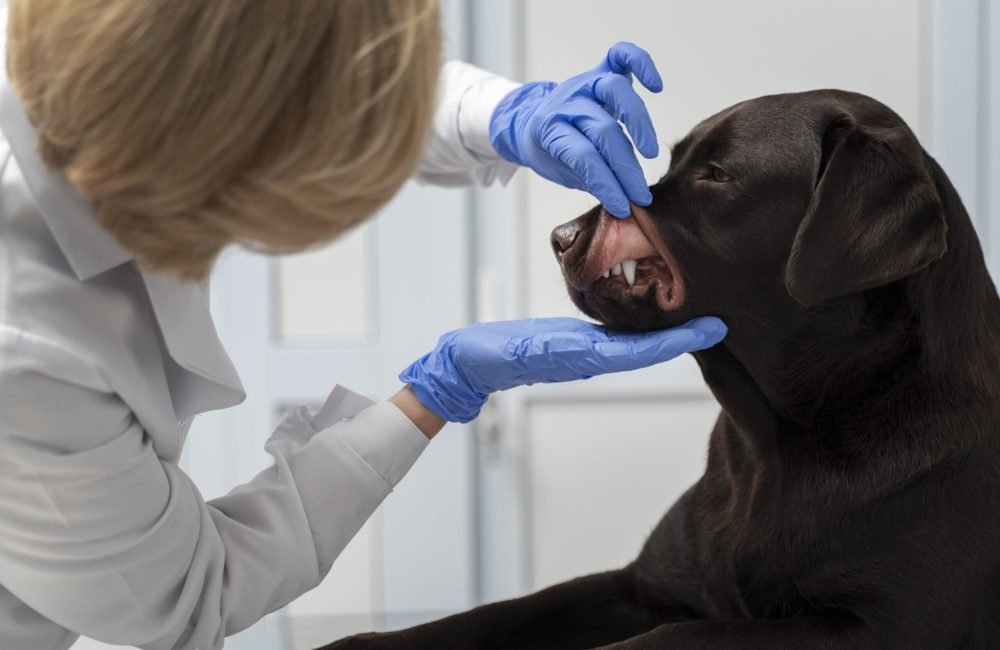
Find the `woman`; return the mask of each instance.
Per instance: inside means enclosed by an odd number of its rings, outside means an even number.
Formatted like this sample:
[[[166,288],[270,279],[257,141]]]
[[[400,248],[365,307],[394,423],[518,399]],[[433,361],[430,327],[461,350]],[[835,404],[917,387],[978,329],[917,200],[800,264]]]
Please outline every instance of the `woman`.
[[[640,367],[716,343],[726,330],[713,318],[650,336],[617,336],[573,319],[484,324],[445,335],[436,349],[403,372],[404,388],[386,402],[374,404],[339,387],[316,415],[299,408],[280,425],[266,444],[275,464],[226,496],[206,503],[177,463],[191,417],[242,401],[242,387],[214,332],[203,283],[221,249],[233,243],[280,254],[324,243],[376,212],[409,176],[444,184],[505,179],[521,164],[552,180],[594,193],[616,217],[651,199],[631,146],[609,110],[622,119],[643,155],[656,155],[656,137],[629,75],[656,91],[661,83],[649,56],[631,44],[615,46],[600,67],[561,84],[516,85],[461,63],[439,64],[438,10],[434,0],[329,0],[208,2],[195,0],[11,0],[6,49],[9,77],[0,84],[1,175],[0,208],[0,648],[67,649],[78,635],[146,648],[210,648],[318,584],[340,552],[445,422],[473,420],[490,392],[533,382],[566,380]]]

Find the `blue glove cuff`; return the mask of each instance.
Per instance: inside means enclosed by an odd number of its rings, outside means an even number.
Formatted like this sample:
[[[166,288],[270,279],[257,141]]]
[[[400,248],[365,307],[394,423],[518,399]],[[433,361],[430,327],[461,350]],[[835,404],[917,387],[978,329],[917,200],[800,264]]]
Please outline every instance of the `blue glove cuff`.
[[[449,422],[468,423],[477,417],[488,396],[479,393],[470,388],[465,382],[458,379],[458,374],[451,363],[446,364],[450,367],[445,370],[441,355],[430,353],[413,363],[399,375],[400,381],[409,385],[421,403],[435,414]],[[433,369],[429,366],[440,366]],[[452,381],[441,381],[448,378]]]
[[[533,112],[535,107],[558,85],[554,82],[532,82],[519,87],[504,97],[494,110],[489,124],[489,137],[494,148],[501,157],[508,161],[522,166],[526,164],[517,147],[517,131],[525,121],[525,117]]]

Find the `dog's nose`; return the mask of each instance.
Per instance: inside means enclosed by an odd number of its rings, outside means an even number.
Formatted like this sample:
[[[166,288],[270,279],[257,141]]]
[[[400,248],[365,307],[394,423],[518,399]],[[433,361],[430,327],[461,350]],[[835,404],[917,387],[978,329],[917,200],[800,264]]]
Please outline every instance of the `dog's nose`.
[[[561,259],[562,255],[573,246],[580,232],[580,228],[575,221],[559,225],[553,230],[550,238],[550,242],[557,259]]]

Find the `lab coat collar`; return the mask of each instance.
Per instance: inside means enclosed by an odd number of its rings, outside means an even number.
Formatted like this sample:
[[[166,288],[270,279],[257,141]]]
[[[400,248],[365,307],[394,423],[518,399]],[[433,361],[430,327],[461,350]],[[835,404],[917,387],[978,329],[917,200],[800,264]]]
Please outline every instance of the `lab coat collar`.
[[[133,258],[97,221],[90,206],[60,173],[50,170],[36,152],[37,135],[4,72],[0,76],[0,126],[23,173],[25,181],[58,245],[78,278],[82,281],[128,262]]]
[[[200,412],[233,406],[244,400],[245,392],[237,372],[218,337],[210,312],[207,292],[202,286],[143,270],[142,276],[167,352],[185,373],[173,373],[169,380],[172,401],[179,418],[186,419]],[[0,125],[27,185],[59,247],[80,281],[84,281],[131,261],[133,257],[97,222],[91,207],[62,175],[49,169],[36,152],[36,133],[3,69],[0,64]],[[6,24],[6,8],[0,14],[0,27]]]
[[[168,379],[175,412],[182,421],[202,412],[230,407],[243,402],[246,394],[238,373],[220,341],[211,315],[208,291],[205,286],[162,274],[142,272],[142,276],[169,355],[180,368],[190,374],[185,379],[178,379],[168,369]]]

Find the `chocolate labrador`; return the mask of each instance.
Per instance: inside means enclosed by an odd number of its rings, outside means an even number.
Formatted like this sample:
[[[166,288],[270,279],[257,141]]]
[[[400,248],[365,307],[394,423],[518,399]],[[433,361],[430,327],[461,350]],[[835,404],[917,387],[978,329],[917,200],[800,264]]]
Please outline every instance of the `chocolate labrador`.
[[[653,187],[653,205],[620,222],[597,209],[555,230],[551,239],[573,299],[584,312],[615,329],[650,330],[677,325],[696,315],[719,315],[731,329],[723,344],[694,355],[723,410],[712,433],[705,475],[666,513],[633,563],[619,570],[577,579],[520,599],[498,603],[401,632],[348,638],[329,648],[677,649],[1000,649],[1000,301],[988,274],[975,231],[954,187],[897,114],[871,98],[836,90],[762,97],[736,105],[702,123],[674,147],[669,171]]]

